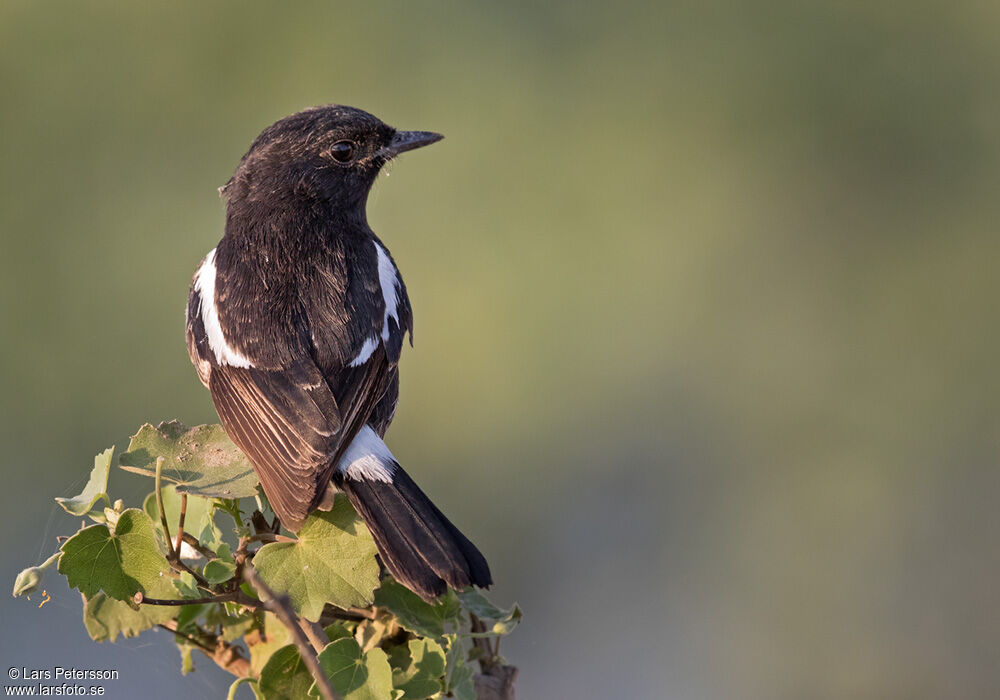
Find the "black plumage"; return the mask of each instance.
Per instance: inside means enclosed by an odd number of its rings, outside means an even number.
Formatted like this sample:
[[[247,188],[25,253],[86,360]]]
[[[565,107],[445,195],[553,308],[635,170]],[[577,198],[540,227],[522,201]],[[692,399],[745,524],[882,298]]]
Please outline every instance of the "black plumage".
[[[297,531],[311,511],[322,505],[332,483],[344,490],[373,533],[384,563],[396,578],[426,599],[442,594],[446,586],[491,585],[489,568],[478,549],[440,512],[398,464],[381,441],[393,417],[398,396],[398,363],[405,333],[412,333],[412,312],[404,283],[387,249],[368,226],[365,209],[368,193],[381,168],[399,153],[440,140],[436,133],[398,131],[359,109],[327,105],[294,114],[265,129],[244,156],[230,181],[220,190],[227,202],[226,234],[201,265],[192,283],[187,312],[188,351],[229,435],[251,460],[274,510],[286,527]]]

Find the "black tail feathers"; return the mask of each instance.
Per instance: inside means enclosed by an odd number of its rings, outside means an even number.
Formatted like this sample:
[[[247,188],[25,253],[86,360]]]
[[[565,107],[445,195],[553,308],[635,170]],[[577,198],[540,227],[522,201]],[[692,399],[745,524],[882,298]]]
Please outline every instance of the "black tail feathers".
[[[488,587],[493,583],[487,561],[476,547],[445,517],[398,464],[392,473],[392,482],[338,478],[337,486],[346,492],[352,504],[368,525],[386,567],[396,579],[426,600],[430,600],[445,593],[448,586],[459,590],[469,586]]]

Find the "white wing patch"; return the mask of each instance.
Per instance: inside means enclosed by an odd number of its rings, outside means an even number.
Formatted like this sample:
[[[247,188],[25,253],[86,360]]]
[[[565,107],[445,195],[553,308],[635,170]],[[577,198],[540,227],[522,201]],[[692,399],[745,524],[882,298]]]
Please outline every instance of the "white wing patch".
[[[379,342],[377,338],[369,338],[365,340],[363,345],[357,356],[349,363],[349,366],[356,367],[365,364],[377,347]]]
[[[217,272],[215,262],[216,249],[213,249],[204,259],[196,274],[194,286],[199,295],[200,305],[200,313],[207,337],[209,347],[215,356],[217,364],[248,368],[252,366],[251,361],[234,349],[228,344],[221,327],[215,303],[215,288]]]
[[[399,325],[398,306],[399,300],[398,293],[399,279],[398,272],[384,248],[377,242],[373,241],[377,256],[379,281],[385,305],[385,310],[381,335],[382,341],[388,341],[389,335],[389,319],[394,318]],[[348,365],[352,367],[360,366],[367,361],[378,346],[378,336],[366,339],[359,353]]]
[[[390,317],[394,318],[398,325],[399,321],[397,308],[398,302],[398,295],[397,288],[399,284],[398,273],[389,256],[382,246],[377,242],[373,242],[377,251],[379,280],[385,303],[385,311],[382,335],[383,342],[389,339],[389,326],[388,322]]]
[[[337,469],[346,478],[357,481],[374,480],[392,484],[392,476],[397,464],[395,458],[382,440],[372,428],[366,424],[357,434],[339,461]]]

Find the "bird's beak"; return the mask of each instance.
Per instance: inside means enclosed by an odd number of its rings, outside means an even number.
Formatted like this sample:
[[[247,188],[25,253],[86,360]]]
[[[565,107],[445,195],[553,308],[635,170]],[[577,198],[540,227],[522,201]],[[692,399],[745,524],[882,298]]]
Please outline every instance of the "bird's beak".
[[[429,145],[443,139],[443,135],[434,132],[416,131],[397,131],[386,148],[393,157],[403,152]]]

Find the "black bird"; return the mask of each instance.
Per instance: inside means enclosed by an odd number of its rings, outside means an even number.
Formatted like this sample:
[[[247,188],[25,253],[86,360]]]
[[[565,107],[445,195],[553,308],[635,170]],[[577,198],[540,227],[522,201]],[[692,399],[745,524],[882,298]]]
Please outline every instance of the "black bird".
[[[412,313],[405,286],[389,252],[367,224],[366,200],[380,169],[396,155],[441,140],[439,133],[397,130],[359,109],[331,104],[298,112],[266,128],[250,146],[229,182],[219,190],[227,202],[225,235],[197,269],[189,293],[186,332],[189,354],[230,438],[249,456],[272,507],[284,526],[296,532],[312,510],[329,507],[336,489],[343,490],[372,533],[385,567],[402,583],[427,600],[443,594],[447,587],[488,586],[493,582],[485,557],[436,507],[397,462],[382,439],[393,417],[398,398],[398,363],[405,333],[412,333]]]

